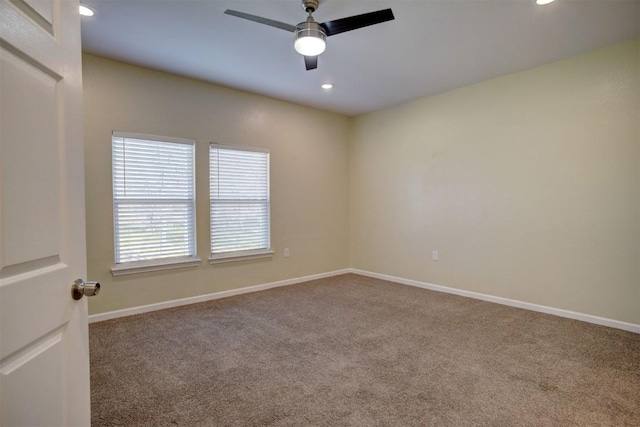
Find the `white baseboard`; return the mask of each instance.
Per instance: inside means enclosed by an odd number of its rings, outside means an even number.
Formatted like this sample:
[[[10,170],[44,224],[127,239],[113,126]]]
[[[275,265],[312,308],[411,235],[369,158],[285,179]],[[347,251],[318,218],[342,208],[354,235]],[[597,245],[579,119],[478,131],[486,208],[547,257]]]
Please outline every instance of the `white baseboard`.
[[[93,323],[116,318],[149,312],[196,303],[275,288],[348,273],[352,273],[402,284],[476,299],[558,316],[623,330],[640,334],[640,325],[551,307],[474,292],[407,279],[351,268],[301,277],[214,293],[118,310],[96,314],[89,316],[89,323]]]
[[[482,300],[495,303],[563,317],[623,330],[640,334],[640,325],[615,320],[571,311],[514,300],[480,293],[453,288],[407,279],[356,269],[350,268],[348,272],[365,276],[421,288]]]
[[[350,273],[350,269],[343,269],[330,272],[306,276],[263,284],[202,295],[157,303],[101,313],[95,314],[89,316],[89,323],[93,323],[112,319],[122,317],[186,305],[248,293],[260,291],[278,287],[286,286],[309,281],[319,279]]]

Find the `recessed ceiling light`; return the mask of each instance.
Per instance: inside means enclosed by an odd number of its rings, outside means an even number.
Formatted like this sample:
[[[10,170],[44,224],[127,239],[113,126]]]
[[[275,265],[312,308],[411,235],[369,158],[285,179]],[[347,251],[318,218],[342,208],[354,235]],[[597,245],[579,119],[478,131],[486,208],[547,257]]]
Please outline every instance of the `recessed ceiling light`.
[[[79,11],[80,15],[85,16],[92,16],[95,14],[94,10],[90,8],[87,6],[81,4],[79,7]]]
[[[323,84],[321,85],[322,89],[328,90],[334,87],[332,86],[334,85],[326,83],[328,84]]]
[[[555,0],[536,0],[536,3],[539,5],[545,5],[553,2]]]

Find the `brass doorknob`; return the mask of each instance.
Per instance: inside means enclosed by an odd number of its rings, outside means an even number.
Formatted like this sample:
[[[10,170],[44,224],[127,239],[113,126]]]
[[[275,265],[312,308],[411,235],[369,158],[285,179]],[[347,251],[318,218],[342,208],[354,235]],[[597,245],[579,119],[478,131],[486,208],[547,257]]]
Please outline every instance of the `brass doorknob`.
[[[79,300],[85,295],[89,297],[94,296],[98,294],[100,289],[100,283],[93,281],[84,282],[82,279],[76,279],[72,285],[72,296],[74,300]]]

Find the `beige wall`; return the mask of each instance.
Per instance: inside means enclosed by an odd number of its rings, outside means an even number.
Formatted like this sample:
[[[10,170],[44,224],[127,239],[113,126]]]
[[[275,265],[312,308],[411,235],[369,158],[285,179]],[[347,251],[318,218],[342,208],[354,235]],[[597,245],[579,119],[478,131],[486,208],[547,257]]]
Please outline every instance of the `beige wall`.
[[[640,320],[640,104],[639,45],[637,41],[619,44],[566,60],[359,117],[353,120],[350,150],[350,204],[351,266],[360,269],[539,304],[639,324]],[[440,251],[440,261],[431,261],[432,250]]]
[[[89,55],[83,55],[84,86],[84,122],[86,146],[86,181],[88,278],[102,282],[100,297],[90,299],[90,314],[131,307],[341,269],[348,266],[348,119],[342,116],[133,66]],[[197,225],[198,253],[203,260],[201,267],[115,277],[110,272],[114,257],[111,173],[111,130],[190,138],[196,140]],[[274,258],[213,265],[207,263],[209,251],[208,196],[208,145],[210,141],[264,147],[271,151],[272,245],[276,252]],[[285,259],[282,255],[284,247],[290,248],[291,256]]]
[[[640,324],[640,42],[619,44],[559,62],[351,119],[333,114],[87,55],[84,59],[88,276],[103,283],[101,297],[89,300],[92,314],[351,267],[355,268]],[[113,278],[109,270],[113,263],[110,138],[112,129],[196,139],[198,252],[203,261],[201,267]],[[208,141],[268,147],[272,154],[272,244],[277,254],[272,259],[208,265]],[[291,247],[291,259],[281,257],[284,247]],[[440,251],[440,261],[431,261],[431,251]]]

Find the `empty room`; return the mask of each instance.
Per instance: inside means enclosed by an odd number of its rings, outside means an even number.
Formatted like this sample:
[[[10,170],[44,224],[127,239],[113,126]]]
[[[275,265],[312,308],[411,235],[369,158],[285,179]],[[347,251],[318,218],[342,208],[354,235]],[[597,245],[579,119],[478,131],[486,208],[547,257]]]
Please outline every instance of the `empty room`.
[[[640,0],[594,0],[266,0],[89,0],[80,3],[64,0],[8,0],[0,6],[2,203],[0,207],[1,426],[640,426]]]

